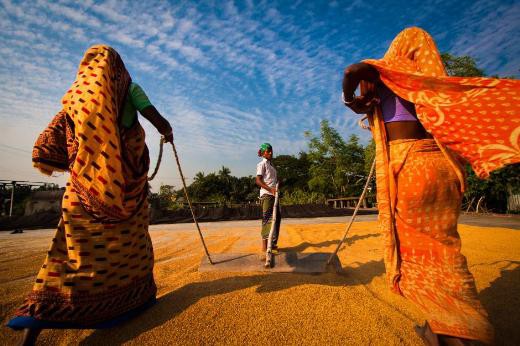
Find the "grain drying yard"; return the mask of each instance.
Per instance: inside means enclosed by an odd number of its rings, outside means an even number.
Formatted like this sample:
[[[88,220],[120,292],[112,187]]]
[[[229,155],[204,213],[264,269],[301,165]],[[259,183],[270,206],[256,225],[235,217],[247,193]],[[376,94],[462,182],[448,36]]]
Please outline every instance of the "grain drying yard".
[[[422,345],[421,341],[413,331],[414,325],[423,323],[424,317],[411,303],[389,291],[384,283],[384,265],[382,259],[382,239],[373,216],[365,216],[355,223],[350,233],[348,244],[338,253],[344,273],[312,275],[281,273],[267,274],[258,272],[234,273],[197,271],[203,252],[193,224],[157,225],[149,227],[154,246],[156,262],[154,272],[158,289],[158,303],[138,317],[118,327],[105,330],[46,330],[41,335],[37,343],[62,345],[77,344],[91,345],[122,344],[148,345],[161,344],[279,344]],[[497,344],[520,344],[520,331],[517,324],[520,319],[520,223],[518,218],[487,217],[483,218],[462,217],[459,229],[465,254],[471,271],[475,277],[480,299],[487,310],[496,329]],[[11,313],[29,291],[55,230],[31,230],[18,235],[0,231],[0,310],[2,321],[0,344],[15,344],[21,336],[4,326]],[[279,245],[283,251],[310,252],[332,252],[344,230],[346,218],[318,218],[314,219],[287,219],[283,221]],[[201,224],[211,253],[245,253],[259,251],[258,221],[237,221]]]

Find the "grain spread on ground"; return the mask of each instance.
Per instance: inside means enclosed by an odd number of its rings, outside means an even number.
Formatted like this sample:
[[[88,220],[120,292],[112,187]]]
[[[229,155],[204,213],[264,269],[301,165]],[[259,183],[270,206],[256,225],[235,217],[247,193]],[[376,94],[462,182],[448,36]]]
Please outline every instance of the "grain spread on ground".
[[[423,323],[424,317],[412,303],[390,292],[385,284],[382,254],[382,238],[377,229],[376,222],[356,222],[350,232],[348,243],[338,254],[345,272],[341,275],[331,273],[318,275],[245,273],[241,274],[216,272],[201,273],[197,271],[203,252],[196,232],[191,224],[152,226],[150,230],[155,252],[155,276],[158,287],[158,303],[137,318],[123,325],[108,330],[45,330],[37,343],[62,345],[75,344],[218,344],[340,344],[423,345],[412,329],[414,325]],[[514,229],[461,225],[459,229],[463,246],[462,251],[467,257],[470,270],[475,277],[480,298],[495,328],[498,344],[520,344],[518,325],[520,318],[520,232]],[[20,340],[21,335],[5,327],[8,318],[30,289],[50,243],[55,230],[37,230],[15,235],[0,232],[0,294],[2,326],[0,336],[0,344],[12,344]],[[300,219],[301,224],[283,224],[279,244],[283,251],[314,252],[332,252],[344,231],[345,223],[312,224]],[[204,223],[203,227],[210,252],[217,253],[257,252],[261,244],[258,235],[258,225],[253,222]]]

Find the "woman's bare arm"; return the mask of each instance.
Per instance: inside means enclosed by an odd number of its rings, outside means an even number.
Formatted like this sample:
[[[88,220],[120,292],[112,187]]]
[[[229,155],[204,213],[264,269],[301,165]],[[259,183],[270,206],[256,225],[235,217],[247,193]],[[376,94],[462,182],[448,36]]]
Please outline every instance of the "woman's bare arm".
[[[161,115],[154,106],[149,106],[140,111],[140,112],[144,117],[154,125],[160,134],[161,133],[165,138],[165,142],[173,142],[173,131],[171,126],[169,122],[163,117]]]

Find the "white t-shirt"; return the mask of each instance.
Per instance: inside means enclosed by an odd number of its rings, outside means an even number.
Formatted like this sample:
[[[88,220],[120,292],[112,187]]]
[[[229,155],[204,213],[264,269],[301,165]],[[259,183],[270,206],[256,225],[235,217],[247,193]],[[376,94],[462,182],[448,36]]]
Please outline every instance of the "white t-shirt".
[[[277,174],[276,170],[269,160],[263,157],[262,161],[257,164],[257,171],[256,176],[262,176],[264,183],[270,187],[276,187],[276,183],[278,182],[277,178]],[[272,193],[261,187],[260,192],[260,197],[266,194],[273,195]]]

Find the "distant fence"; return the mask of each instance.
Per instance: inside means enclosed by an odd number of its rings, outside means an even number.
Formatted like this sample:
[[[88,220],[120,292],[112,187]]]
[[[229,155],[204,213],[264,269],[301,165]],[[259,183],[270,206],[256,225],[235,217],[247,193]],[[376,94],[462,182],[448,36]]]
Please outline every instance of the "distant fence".
[[[327,206],[336,209],[351,208],[355,208],[359,200],[359,197],[344,197],[342,198],[327,199],[326,202]],[[375,196],[366,196],[362,201],[361,208],[372,208],[376,207],[376,200]]]
[[[194,209],[197,219],[202,222],[241,220],[260,220],[262,216],[262,211],[260,205],[252,205],[244,207],[215,207],[211,208],[198,205]],[[0,217],[0,231],[10,230],[20,228],[30,229],[31,228],[56,228],[61,215],[60,212],[53,212],[49,211],[34,214],[29,216],[11,217]],[[353,209],[335,209],[323,204],[307,204],[303,205],[295,205],[281,206],[282,217],[287,218],[303,218],[316,217],[347,216],[352,214]],[[191,213],[189,209],[185,208],[173,211],[161,210],[150,208],[151,224],[193,222]],[[373,209],[361,209],[358,214],[375,214],[378,212]]]
[[[517,195],[509,195],[507,205],[508,211],[520,211],[520,194],[515,194]]]
[[[261,219],[262,215],[261,207],[257,205],[249,205],[251,206],[241,207],[194,208],[195,213],[199,221],[205,221],[244,220],[250,220]],[[346,216],[352,214],[353,209],[338,209],[322,204],[306,204],[302,205],[293,205],[281,206],[282,218],[300,218],[317,217]],[[152,223],[190,222],[192,222],[192,217],[189,209],[182,209],[174,211],[152,211]],[[376,214],[378,210],[370,209],[360,210],[358,214]]]

